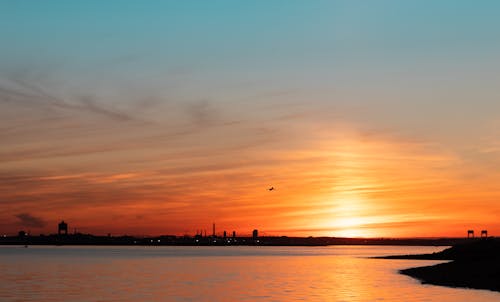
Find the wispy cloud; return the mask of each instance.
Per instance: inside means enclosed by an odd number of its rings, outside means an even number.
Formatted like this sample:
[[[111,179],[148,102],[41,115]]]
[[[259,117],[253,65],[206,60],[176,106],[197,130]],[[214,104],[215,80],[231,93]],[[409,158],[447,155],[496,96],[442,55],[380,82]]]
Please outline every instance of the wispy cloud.
[[[28,213],[21,213],[14,216],[18,219],[20,224],[25,227],[42,228],[46,226],[46,223],[42,218],[34,216]]]
[[[124,112],[111,107],[103,105],[104,102],[99,102],[97,98],[89,95],[85,95],[61,96],[61,93],[49,92],[48,89],[57,89],[57,87],[47,88],[40,84],[33,83],[30,79],[25,80],[12,78],[7,81],[0,82],[0,102],[6,102],[34,106],[45,107],[49,109],[60,109],[84,112],[103,116],[115,121],[129,121],[137,119],[130,113]]]
[[[201,127],[207,127],[212,125],[218,120],[219,116],[219,112],[215,108],[213,104],[206,100],[201,100],[199,101],[193,102],[186,105],[186,111],[191,120],[196,126]]]

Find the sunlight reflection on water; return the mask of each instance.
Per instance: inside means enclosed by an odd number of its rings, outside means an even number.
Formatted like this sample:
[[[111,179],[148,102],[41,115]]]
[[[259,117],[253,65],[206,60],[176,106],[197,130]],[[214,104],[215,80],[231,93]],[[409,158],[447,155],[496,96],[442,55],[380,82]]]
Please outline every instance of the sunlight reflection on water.
[[[438,263],[434,261],[370,259],[366,257],[383,255],[434,252],[443,248],[432,247],[355,246],[334,246],[330,247],[31,247],[27,249],[19,247],[0,247],[0,301],[7,301],[441,301],[500,301],[500,294],[483,290],[458,289],[426,285],[421,285],[418,281],[397,273],[399,269]]]

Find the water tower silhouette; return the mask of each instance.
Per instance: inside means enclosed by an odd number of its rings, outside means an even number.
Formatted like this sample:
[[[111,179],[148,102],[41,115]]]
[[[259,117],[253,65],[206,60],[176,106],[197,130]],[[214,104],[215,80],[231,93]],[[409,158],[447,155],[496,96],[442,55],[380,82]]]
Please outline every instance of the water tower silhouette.
[[[58,235],[61,235],[64,231],[64,235],[67,235],[68,233],[68,227],[67,223],[64,222],[64,220],[62,221],[58,224]]]

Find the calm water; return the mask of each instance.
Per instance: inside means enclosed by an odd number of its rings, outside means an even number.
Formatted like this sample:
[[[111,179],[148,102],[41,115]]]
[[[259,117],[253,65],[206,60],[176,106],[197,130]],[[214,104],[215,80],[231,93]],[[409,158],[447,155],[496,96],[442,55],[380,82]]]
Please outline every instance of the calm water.
[[[370,259],[365,257],[380,255],[434,252],[443,248],[424,247],[358,246],[304,247],[33,247],[26,248],[18,247],[0,247],[0,301],[437,301],[441,302],[452,301],[500,301],[500,293],[483,290],[458,289],[420,284],[417,280],[396,273],[399,269],[432,264],[438,261],[392,260]]]

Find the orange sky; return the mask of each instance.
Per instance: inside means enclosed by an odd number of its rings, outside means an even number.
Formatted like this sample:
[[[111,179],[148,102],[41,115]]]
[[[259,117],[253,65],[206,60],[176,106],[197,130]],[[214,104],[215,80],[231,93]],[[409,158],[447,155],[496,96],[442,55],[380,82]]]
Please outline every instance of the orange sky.
[[[57,222],[63,219],[79,231],[100,234],[193,234],[198,230],[211,231],[211,223],[216,222],[218,232],[236,230],[238,234],[249,234],[254,227],[269,235],[360,236],[366,237],[463,236],[466,229],[488,229],[492,235],[500,229],[497,219],[500,208],[496,202],[500,195],[496,187],[498,172],[467,161],[439,144],[389,135],[365,133],[340,124],[324,126],[304,118],[296,118],[295,127],[277,128],[270,134],[265,131],[252,142],[244,144],[245,138],[234,136],[234,145],[221,147],[203,142],[198,145],[180,145],[167,149],[161,139],[151,144],[126,145],[134,134],[125,134],[124,146],[117,142],[83,154],[71,150],[73,144],[80,144],[88,138],[68,138],[63,142],[51,141],[54,149],[41,152],[36,157],[24,158],[22,148],[10,154],[11,158],[3,167],[18,173],[2,176],[1,192],[4,199],[14,201],[6,206],[2,219],[2,230],[8,234],[25,228],[34,233],[53,233]],[[216,141],[220,135],[233,131],[233,126],[221,125],[208,130],[205,135]],[[271,186],[275,186],[274,192],[266,189]],[[32,216],[21,218],[20,213]]]

